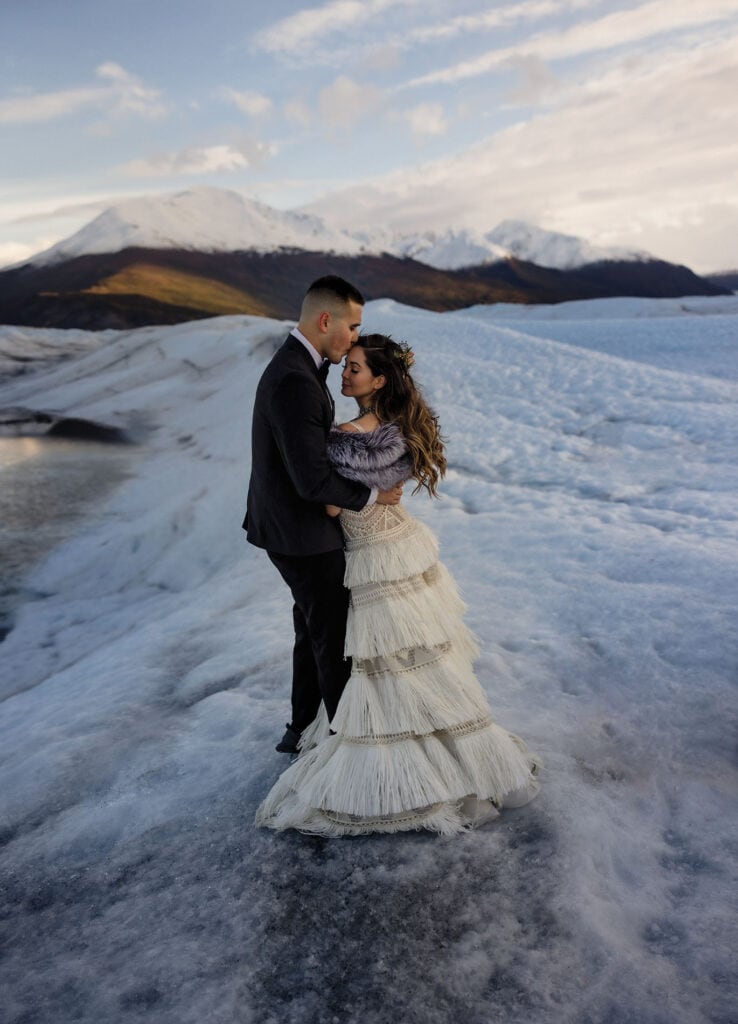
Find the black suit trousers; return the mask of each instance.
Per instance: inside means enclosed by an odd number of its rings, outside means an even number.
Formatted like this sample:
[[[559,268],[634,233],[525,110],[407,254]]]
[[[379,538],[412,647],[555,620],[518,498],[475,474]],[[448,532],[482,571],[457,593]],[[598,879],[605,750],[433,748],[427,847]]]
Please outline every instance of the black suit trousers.
[[[293,556],[266,552],[290,589],[294,600],[293,613],[295,636],[293,653],[292,706],[292,728],[301,733],[313,721],[323,700],[330,720],[333,716],[351,672],[351,660],[343,657],[349,593],[343,584],[345,561],[343,549],[303,556]]]

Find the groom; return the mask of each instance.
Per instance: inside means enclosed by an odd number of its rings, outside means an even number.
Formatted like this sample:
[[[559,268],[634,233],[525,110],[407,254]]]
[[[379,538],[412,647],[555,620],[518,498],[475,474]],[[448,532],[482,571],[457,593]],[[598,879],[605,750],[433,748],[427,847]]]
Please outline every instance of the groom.
[[[302,731],[315,719],[322,698],[330,721],[351,672],[351,662],[343,657],[348,595],[343,585],[344,567],[343,539],[338,519],[327,516],[324,506],[330,504],[357,511],[372,503],[397,504],[401,496],[401,486],[385,493],[342,477],[331,467],[326,454],[326,441],[334,416],[334,403],[325,383],[330,364],[338,364],[358,337],[364,300],[359,290],[341,278],[330,275],[312,282],[303,300],[299,322],[270,362],[257,385],[252,424],[252,466],[244,525],[249,542],[265,550],[292,593],[295,639],[293,653],[292,718],[276,750],[295,754]]]

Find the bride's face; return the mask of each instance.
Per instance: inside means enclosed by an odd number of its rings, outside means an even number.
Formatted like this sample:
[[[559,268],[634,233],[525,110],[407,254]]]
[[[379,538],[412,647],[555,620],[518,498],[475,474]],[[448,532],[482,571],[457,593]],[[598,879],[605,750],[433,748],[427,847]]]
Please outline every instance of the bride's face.
[[[371,403],[376,394],[387,382],[383,375],[375,376],[367,364],[363,348],[359,346],[354,346],[349,351],[343,366],[341,378],[342,382],[341,392],[344,396],[354,398],[359,405],[366,405]]]

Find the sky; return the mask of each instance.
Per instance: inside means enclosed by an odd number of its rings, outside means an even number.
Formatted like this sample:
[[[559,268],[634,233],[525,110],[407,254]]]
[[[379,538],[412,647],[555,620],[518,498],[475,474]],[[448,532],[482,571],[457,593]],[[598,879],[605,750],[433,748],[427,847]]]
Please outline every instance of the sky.
[[[325,3],[176,0],[0,0],[0,265],[19,261],[71,234],[118,198],[208,185],[229,188],[282,209],[309,208],[345,228],[379,225],[405,231],[492,228],[505,218],[516,218],[602,244],[635,247],[703,272],[738,267],[738,0],[523,0],[507,3],[478,0],[329,0]]]

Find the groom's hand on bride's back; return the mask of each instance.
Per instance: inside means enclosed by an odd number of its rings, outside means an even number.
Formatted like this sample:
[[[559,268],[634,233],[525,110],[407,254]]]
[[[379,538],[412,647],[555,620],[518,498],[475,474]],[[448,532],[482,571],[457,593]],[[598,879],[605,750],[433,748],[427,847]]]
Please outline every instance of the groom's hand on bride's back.
[[[379,491],[376,500],[378,504],[389,505],[395,505],[399,503],[402,497],[403,485],[404,484],[400,483],[391,489],[386,491]]]

